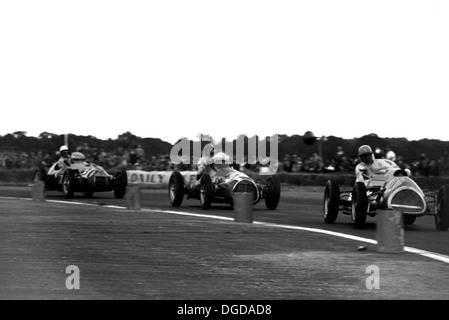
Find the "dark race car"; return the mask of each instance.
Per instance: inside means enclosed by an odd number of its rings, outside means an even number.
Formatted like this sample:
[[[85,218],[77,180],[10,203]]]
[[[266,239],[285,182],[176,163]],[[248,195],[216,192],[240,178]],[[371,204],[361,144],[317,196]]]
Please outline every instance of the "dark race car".
[[[122,169],[114,175],[109,174],[103,167],[92,163],[86,162],[83,154],[74,152],[70,160],[63,168],[58,168],[57,163],[53,164],[48,171],[43,167],[36,169],[33,177],[33,181],[43,181],[45,186],[45,191],[59,191],[63,193],[66,198],[72,198],[76,192],[82,193],[86,197],[92,197],[95,192],[105,192],[114,191],[115,198],[122,199],[125,195],[128,182],[126,170]]]
[[[415,222],[416,218],[426,215],[431,215],[435,217],[436,230],[446,231],[449,227],[449,186],[443,186],[437,191],[428,191],[424,192],[410,176],[410,172],[394,166],[380,171],[365,183],[357,181],[351,190],[341,192],[338,183],[332,179],[327,181],[324,194],[323,216],[325,223],[332,224],[336,221],[339,211],[343,213],[351,216],[355,229],[362,229],[365,225],[367,216],[374,217],[376,214],[376,210],[385,209],[394,209],[402,212],[404,225],[411,225]]]
[[[212,203],[222,203],[234,206],[234,194],[240,192],[246,192],[252,194],[253,205],[255,205],[264,198],[267,209],[275,210],[279,204],[281,189],[279,180],[276,175],[269,176],[265,183],[261,181],[255,181],[246,174],[232,168],[228,167],[218,170],[212,174],[203,174],[200,179],[185,179],[180,172],[174,171],[170,177],[168,189],[170,203],[174,207],[178,207],[182,204],[185,194],[190,199],[195,199],[200,200],[201,207],[204,209],[209,209]]]

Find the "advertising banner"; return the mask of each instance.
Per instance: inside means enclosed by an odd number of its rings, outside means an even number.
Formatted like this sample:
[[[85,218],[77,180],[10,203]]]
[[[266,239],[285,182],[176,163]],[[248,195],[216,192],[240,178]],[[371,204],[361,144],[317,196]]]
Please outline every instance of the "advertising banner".
[[[169,181],[172,173],[172,171],[152,171],[132,170],[127,171],[128,181],[129,184],[134,184],[160,186],[168,186]],[[190,181],[194,181],[196,178],[196,171],[182,171],[181,174],[184,178],[187,184],[190,184]]]

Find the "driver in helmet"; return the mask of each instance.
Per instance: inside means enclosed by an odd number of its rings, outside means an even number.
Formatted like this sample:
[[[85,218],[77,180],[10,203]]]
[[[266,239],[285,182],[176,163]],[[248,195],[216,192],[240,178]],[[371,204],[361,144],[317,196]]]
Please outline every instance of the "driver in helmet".
[[[365,183],[375,175],[380,173],[380,171],[390,167],[398,168],[397,164],[390,160],[382,159],[376,159],[374,153],[372,149],[369,145],[362,145],[358,150],[358,155],[360,163],[356,167],[355,171],[356,177],[356,181]]]
[[[84,164],[85,160],[85,155],[83,153],[79,152],[74,152],[71,157],[71,163],[75,165],[80,164]]]
[[[215,154],[213,158],[214,166],[217,172],[215,174],[215,178],[216,176],[215,182],[218,183],[218,188],[220,188],[224,189],[224,194],[229,194],[230,190],[230,187],[228,183],[226,183],[226,178],[235,170],[231,168],[231,163],[229,162],[230,158],[231,157],[223,152],[217,152],[219,153]]]
[[[230,157],[226,154],[223,152],[218,152],[213,158],[214,165],[217,171],[217,172],[221,172],[221,175],[225,175],[228,171],[232,170],[229,163]]]
[[[61,156],[59,160],[57,161],[56,165],[55,170],[59,170],[63,169],[68,166],[70,166],[70,159],[69,150],[67,146],[64,145],[60,147],[59,151]]]
[[[210,174],[216,171],[214,164],[213,155],[214,157],[214,148],[213,144],[209,143],[205,145],[202,153],[202,157],[198,160],[197,167],[197,180],[199,180],[203,174]]]

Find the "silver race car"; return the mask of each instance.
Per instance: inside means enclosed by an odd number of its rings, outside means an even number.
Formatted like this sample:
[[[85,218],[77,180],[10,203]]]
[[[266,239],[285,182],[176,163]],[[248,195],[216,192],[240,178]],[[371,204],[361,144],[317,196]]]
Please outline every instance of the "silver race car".
[[[247,192],[252,194],[253,205],[255,205],[264,198],[267,209],[271,210],[275,210],[279,204],[281,189],[278,177],[274,175],[268,177],[265,183],[259,180],[255,181],[246,174],[227,166],[227,167],[213,171],[209,174],[203,174],[199,179],[185,179],[180,172],[174,171],[170,177],[168,189],[170,203],[174,207],[178,207],[182,204],[185,194],[190,199],[195,199],[200,200],[201,207],[204,209],[209,209],[212,203],[224,203],[234,206],[234,195],[239,192]]]
[[[424,192],[410,176],[409,170],[403,170],[395,166],[384,169],[377,173],[370,179],[364,182],[356,182],[352,189],[347,191],[340,191],[340,185],[333,179],[327,181],[324,194],[323,216],[325,223],[332,224],[336,221],[339,211],[343,213],[351,216],[355,228],[360,229],[364,228],[367,216],[374,217],[377,209],[394,209],[403,213],[403,220],[405,225],[411,225],[415,222],[416,218],[426,215],[431,215],[435,217],[436,230],[446,231],[449,227],[449,186],[443,186],[437,191],[428,191]]]
[[[128,182],[126,170],[122,169],[114,175],[109,174],[104,168],[95,164],[87,162],[83,154],[78,152],[74,152],[70,160],[65,166],[58,168],[57,163],[53,164],[48,171],[43,167],[35,170],[33,178],[33,181],[44,181],[46,191],[61,191],[66,198],[70,198],[74,196],[75,192],[80,192],[86,197],[92,197],[95,192],[101,192],[114,191],[115,198],[122,199],[125,195]]]

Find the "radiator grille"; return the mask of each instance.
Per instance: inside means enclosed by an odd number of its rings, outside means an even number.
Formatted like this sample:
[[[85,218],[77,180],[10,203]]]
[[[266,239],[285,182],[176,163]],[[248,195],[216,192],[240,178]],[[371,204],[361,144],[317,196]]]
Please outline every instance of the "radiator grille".
[[[95,187],[98,189],[104,189],[106,188],[108,184],[108,180],[107,177],[97,176],[94,177],[95,181]]]
[[[391,201],[391,207],[400,211],[410,213],[418,213],[416,214],[422,213],[425,209],[426,205],[421,197],[417,193],[412,190],[403,190],[396,193]]]
[[[253,195],[253,201],[256,201],[257,199],[257,192],[256,188],[252,182],[243,180],[243,181],[238,182],[236,186],[234,188],[234,193],[238,193],[238,192],[242,193],[246,192],[247,193],[252,193]]]

